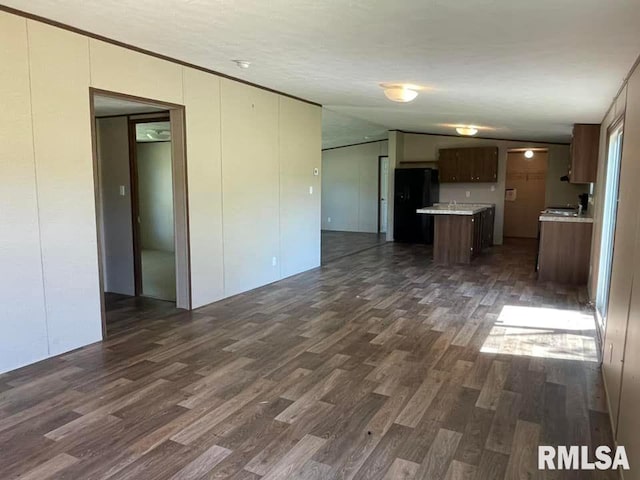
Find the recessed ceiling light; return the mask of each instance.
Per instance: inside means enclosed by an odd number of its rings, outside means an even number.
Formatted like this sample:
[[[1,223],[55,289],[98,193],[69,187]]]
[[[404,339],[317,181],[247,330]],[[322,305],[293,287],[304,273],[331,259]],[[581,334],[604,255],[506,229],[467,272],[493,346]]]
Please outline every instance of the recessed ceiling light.
[[[401,103],[405,103],[409,102],[413,100],[418,96],[418,91],[422,88],[414,85],[402,84],[381,84],[381,86],[384,90],[385,95],[388,99],[392,101]]]
[[[472,126],[458,126],[460,127],[456,127],[456,132],[461,135],[468,136],[472,136],[477,134],[478,133],[478,129],[476,127]]]
[[[524,156],[529,159],[533,158],[534,156],[534,152],[531,150],[527,150],[524,152]]]
[[[250,68],[251,62],[243,60],[233,60],[239,68],[246,69]]]

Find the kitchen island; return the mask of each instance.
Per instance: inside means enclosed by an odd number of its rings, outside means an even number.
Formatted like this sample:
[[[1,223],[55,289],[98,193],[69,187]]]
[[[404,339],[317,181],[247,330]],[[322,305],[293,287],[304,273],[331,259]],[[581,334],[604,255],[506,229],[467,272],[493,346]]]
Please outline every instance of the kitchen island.
[[[540,226],[540,239],[538,261],[538,279],[544,281],[549,281],[566,284],[584,285],[588,282],[593,220],[590,214],[559,214],[544,212],[539,216]]]
[[[417,210],[418,214],[434,215],[434,244],[433,251],[434,261],[439,264],[470,263],[473,258],[480,254],[483,249],[493,244],[493,234],[495,211],[495,204],[443,204],[439,203],[429,207],[424,207]]]

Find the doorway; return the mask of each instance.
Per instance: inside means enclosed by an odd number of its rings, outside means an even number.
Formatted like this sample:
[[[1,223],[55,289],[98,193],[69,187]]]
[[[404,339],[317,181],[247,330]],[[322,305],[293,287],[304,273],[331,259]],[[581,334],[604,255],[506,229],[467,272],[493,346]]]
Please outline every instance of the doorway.
[[[186,169],[186,155],[184,139],[184,107],[90,88],[98,244],[100,264],[100,278],[103,295],[103,336],[107,335],[106,303],[114,299],[148,297],[161,300],[174,308],[191,309],[190,286]]]
[[[378,175],[378,233],[387,233],[388,216],[389,166],[389,160],[388,156],[379,156]]]
[[[613,126],[609,134],[605,184],[604,193],[604,202],[602,222],[602,231],[596,297],[596,309],[598,322],[602,332],[605,331],[609,299],[613,257],[615,231],[616,225],[622,150],[623,134],[623,124],[619,122]]]
[[[134,252],[134,273],[136,282],[136,296],[144,296],[174,302],[176,301],[175,247],[173,201],[173,185],[171,131],[169,115],[140,119],[129,117],[129,138],[131,182],[131,197]]]
[[[504,236],[519,238],[537,238],[540,212],[545,208],[546,182],[548,163],[548,151],[544,149],[531,149],[529,150],[512,150],[507,152],[507,166],[505,190],[504,223]]]

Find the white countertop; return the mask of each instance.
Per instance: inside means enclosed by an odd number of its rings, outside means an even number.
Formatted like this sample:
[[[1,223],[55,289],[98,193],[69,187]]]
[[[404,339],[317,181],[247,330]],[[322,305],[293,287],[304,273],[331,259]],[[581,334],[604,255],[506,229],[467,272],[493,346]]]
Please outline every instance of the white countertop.
[[[494,206],[493,204],[469,204],[459,203],[455,204],[443,203],[437,203],[432,206],[417,209],[417,213],[423,214],[444,215],[473,215]]]
[[[568,215],[556,214],[544,213],[539,216],[539,221],[546,222],[556,222],[579,223],[593,223],[593,217],[589,213],[585,214],[577,215]]]

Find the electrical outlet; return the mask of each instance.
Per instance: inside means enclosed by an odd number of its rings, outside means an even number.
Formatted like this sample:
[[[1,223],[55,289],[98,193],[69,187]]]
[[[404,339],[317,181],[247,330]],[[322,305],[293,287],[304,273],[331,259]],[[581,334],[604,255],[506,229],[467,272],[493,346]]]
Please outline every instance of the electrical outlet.
[[[466,193],[466,198],[470,198],[471,192],[469,191],[464,192]]]
[[[492,185],[490,189],[490,191],[494,192],[496,189],[495,185]]]
[[[125,196],[126,194],[126,186],[124,185],[120,185],[119,188],[119,192],[120,196]]]
[[[273,267],[277,266],[277,257],[273,256],[275,257],[272,257],[272,266],[275,266]]]
[[[327,220],[328,223],[331,223],[331,217],[328,217]]]

